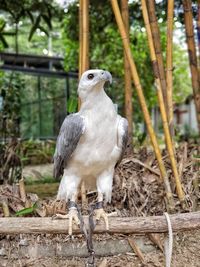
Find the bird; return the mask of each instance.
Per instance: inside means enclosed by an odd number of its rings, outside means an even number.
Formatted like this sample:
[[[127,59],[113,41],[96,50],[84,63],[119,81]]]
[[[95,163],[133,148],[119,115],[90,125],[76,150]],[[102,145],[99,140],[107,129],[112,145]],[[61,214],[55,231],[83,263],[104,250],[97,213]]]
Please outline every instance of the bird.
[[[103,203],[111,202],[114,172],[116,167],[122,159],[127,145],[128,137],[128,121],[118,114],[115,106],[110,98],[106,93],[104,87],[106,82],[112,83],[112,75],[107,71],[99,69],[92,69],[84,72],[80,79],[78,87],[78,93],[81,103],[79,112],[67,115],[61,127],[57,138],[56,147],[53,159],[54,163],[54,168],[53,172],[55,178],[62,177],[58,190],[57,196],[57,200],[62,200],[69,201],[69,213],[66,215],[57,214],[57,218],[69,218],[69,224],[68,233],[72,236],[72,227],[73,223],[80,224],[77,207],[77,198],[80,188],[81,183],[84,182],[87,190],[94,190],[96,187],[97,195],[97,203],[95,211],[95,217],[98,222],[101,218],[105,221],[106,229],[109,230],[108,216],[103,207]]]

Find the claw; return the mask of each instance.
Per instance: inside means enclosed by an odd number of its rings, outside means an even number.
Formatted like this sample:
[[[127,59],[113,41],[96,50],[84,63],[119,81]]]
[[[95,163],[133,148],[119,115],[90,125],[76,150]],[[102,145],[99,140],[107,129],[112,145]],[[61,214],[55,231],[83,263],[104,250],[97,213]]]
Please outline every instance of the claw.
[[[73,222],[77,225],[79,226],[80,225],[80,221],[78,217],[78,212],[76,208],[70,208],[69,211],[70,212],[66,215],[61,214],[57,214],[52,217],[52,219],[69,219],[69,224],[68,233],[71,237],[72,234]]]
[[[95,218],[97,222],[101,220],[99,219],[103,218],[104,221],[106,226],[106,230],[109,230],[109,226],[108,217],[107,213],[105,212],[103,208],[98,208],[100,209],[95,209]]]

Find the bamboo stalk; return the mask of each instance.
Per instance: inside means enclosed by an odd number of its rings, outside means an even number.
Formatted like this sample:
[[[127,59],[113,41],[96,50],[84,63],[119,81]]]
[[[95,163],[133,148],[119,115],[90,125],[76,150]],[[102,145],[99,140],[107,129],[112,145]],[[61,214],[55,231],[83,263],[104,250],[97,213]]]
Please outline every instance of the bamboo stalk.
[[[167,15],[167,41],[166,68],[166,77],[167,91],[168,111],[168,120],[171,136],[175,135],[174,134],[173,119],[173,28],[174,4],[174,0],[169,0],[168,2]]]
[[[150,26],[148,13],[147,9],[146,2],[145,0],[141,0],[143,16],[147,33],[148,42],[150,50],[150,54],[153,66],[154,73],[158,99],[163,125],[164,132],[166,145],[168,151],[172,169],[174,176],[174,177],[176,184],[177,193],[180,201],[183,202],[185,198],[185,197],[179,177],[177,165],[174,153],[173,145],[172,140],[170,134],[167,118],[162,91],[161,88],[161,81],[158,74],[158,64],[154,47],[153,38]]]
[[[192,12],[192,4],[191,0],[183,0],[184,16],[185,25],[186,39],[187,43],[188,51],[190,66],[191,75],[193,92],[195,106],[196,110],[197,120],[199,131],[200,133],[200,91],[199,76],[197,63],[197,59],[195,43],[194,36],[193,17]]]
[[[47,233],[51,234],[60,233],[66,234],[69,224],[69,220],[53,220],[49,217],[39,218],[41,217],[8,217],[6,218],[0,218],[0,234],[18,234],[29,233],[34,234],[43,233]],[[168,233],[168,227],[167,222],[165,216],[151,216],[149,217],[109,217],[109,229],[107,233],[135,234],[156,233]],[[172,226],[173,232],[184,231],[189,230],[200,229],[200,212],[192,212],[188,213],[175,214],[170,215],[170,219]],[[100,221],[95,228],[94,233],[99,234],[105,233],[105,225],[103,221]],[[77,225],[73,225],[73,234],[79,234],[81,233],[80,229]],[[88,228],[88,216],[84,217],[84,222]]]
[[[82,54],[83,38],[83,27],[82,23],[83,19],[82,18],[83,14],[82,5],[83,0],[79,0],[79,79],[81,78],[82,72]]]
[[[82,73],[82,62],[83,46],[83,0],[79,0],[79,80],[80,80]],[[79,97],[78,99],[78,111],[80,108],[81,104],[81,100]]]
[[[198,47],[198,66],[200,69],[200,0],[198,0],[198,10],[197,25],[197,33]]]
[[[161,82],[162,89],[165,107],[167,111],[168,109],[167,92],[167,88],[166,83],[164,66],[162,53],[160,37],[160,33],[157,20],[155,9],[155,0],[148,0],[147,3],[147,5],[149,16],[150,25],[153,38],[154,45],[155,49],[156,56],[158,64],[158,69]]]
[[[82,0],[83,2],[83,14],[82,18],[83,34],[82,53],[82,73],[88,69],[89,67],[89,0]]]
[[[128,143],[132,143],[133,127],[133,114],[132,97],[131,78],[130,67],[126,56],[126,52],[124,50],[124,71],[125,91],[125,114],[128,121],[128,129],[130,142]],[[121,0],[121,11],[122,17],[126,31],[128,39],[129,41],[129,16],[128,1],[126,0]]]
[[[118,0],[111,0],[111,2],[112,6],[121,36],[124,47],[130,67],[131,73],[135,87],[137,92],[144,117],[150,137],[153,146],[158,162],[159,168],[161,173],[161,177],[163,181],[170,209],[174,209],[174,205],[173,198],[168,177],[162,158],[160,149],[157,140],[154,130],[152,126],[150,115],[148,110],[140,81],[138,74],[131,51],[130,46],[128,39],[122,19],[117,1]]]
[[[79,0],[79,44],[80,48],[79,55],[79,80],[81,77],[82,73],[89,69],[89,0]],[[84,180],[81,184],[81,193],[82,203],[85,204],[87,203],[86,193],[85,184]],[[79,102],[78,109],[80,109],[81,103],[81,101],[79,97]]]

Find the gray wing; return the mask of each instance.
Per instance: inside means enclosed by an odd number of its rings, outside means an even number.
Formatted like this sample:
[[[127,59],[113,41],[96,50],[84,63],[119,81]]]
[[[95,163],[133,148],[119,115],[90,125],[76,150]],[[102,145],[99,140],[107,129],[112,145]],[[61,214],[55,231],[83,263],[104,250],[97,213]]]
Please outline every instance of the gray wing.
[[[123,157],[127,146],[128,140],[128,123],[127,119],[126,119],[122,117],[121,118],[118,125],[118,145],[121,149],[121,153],[116,165],[117,166],[119,165]]]
[[[72,114],[67,116],[64,121],[60,129],[60,131],[57,140],[55,153],[53,159],[54,163],[54,167],[53,174],[55,178],[59,178],[63,173],[69,159],[76,148],[80,138],[84,131],[85,126],[84,123],[83,119],[80,115],[76,113],[77,114]]]

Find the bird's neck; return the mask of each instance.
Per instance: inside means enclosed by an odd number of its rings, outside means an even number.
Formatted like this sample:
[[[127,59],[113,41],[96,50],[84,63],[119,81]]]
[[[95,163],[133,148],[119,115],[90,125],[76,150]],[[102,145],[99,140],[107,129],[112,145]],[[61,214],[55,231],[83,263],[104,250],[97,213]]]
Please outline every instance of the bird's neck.
[[[97,105],[102,103],[108,97],[105,92],[103,88],[99,90],[94,90],[90,92],[90,93],[86,95],[88,96],[84,96],[84,94],[80,95],[79,96],[81,100],[81,110],[90,109],[96,106]]]

